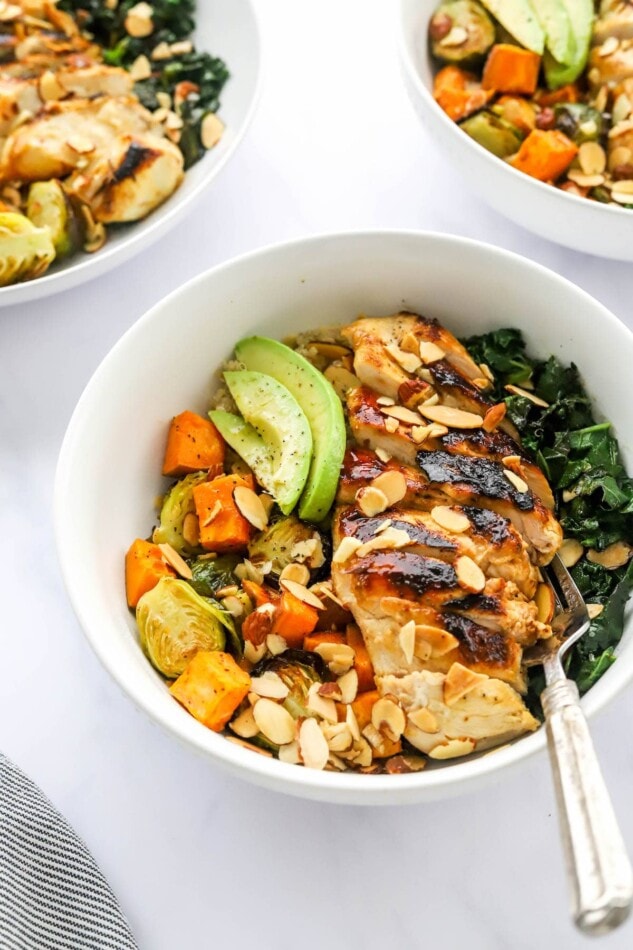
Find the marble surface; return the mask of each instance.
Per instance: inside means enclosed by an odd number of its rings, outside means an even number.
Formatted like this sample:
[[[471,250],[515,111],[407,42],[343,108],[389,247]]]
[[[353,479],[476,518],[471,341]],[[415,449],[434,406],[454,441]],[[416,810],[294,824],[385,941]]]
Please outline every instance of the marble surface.
[[[92,372],[116,340],[149,306],[199,271],[251,248],[309,233],[371,227],[421,228],[466,234],[520,252],[573,279],[632,326],[633,268],[581,255],[531,237],[478,202],[418,125],[401,85],[393,39],[393,0],[259,0],[265,55],[265,81],[259,113],[237,155],[185,223],[143,255],[108,276],[52,299],[0,312],[0,574],[2,685],[0,692],[0,747],[36,780],[84,837],[115,889],[144,950],[223,946],[292,950],[441,947],[480,950],[576,948],[587,944],[571,927],[547,760],[544,755],[487,789],[446,803],[376,810],[319,805],[269,793],[230,778],[171,739],[140,714],[103,671],[87,646],[65,595],[55,553],[50,511],[56,458],[70,414]],[[633,693],[617,698],[593,723],[593,732],[627,842],[633,851],[633,812],[629,804],[633,778]],[[633,923],[603,942],[614,950],[632,946]],[[126,473],[113,462],[112,491]]]

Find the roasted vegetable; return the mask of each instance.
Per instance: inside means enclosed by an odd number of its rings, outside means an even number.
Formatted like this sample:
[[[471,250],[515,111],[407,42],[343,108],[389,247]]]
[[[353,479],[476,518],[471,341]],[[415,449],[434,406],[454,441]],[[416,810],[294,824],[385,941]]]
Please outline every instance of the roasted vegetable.
[[[432,53],[436,58],[445,62],[468,66],[473,66],[482,60],[495,41],[495,30],[492,21],[482,6],[474,0],[453,0],[441,3],[433,15],[429,25],[429,35]]]
[[[167,576],[175,576],[175,572],[164,560],[158,546],[141,539],[136,539],[127,552],[125,562],[125,578],[128,607],[135,608],[143,594],[154,588],[161,578]]]
[[[318,620],[318,610],[295,596],[287,590],[283,590],[281,597],[276,607],[272,629],[272,633],[282,636],[290,647],[301,647],[305,636],[315,630]]]
[[[483,147],[500,158],[505,158],[517,152],[521,144],[522,136],[518,128],[492,112],[487,110],[483,110],[463,121],[460,126],[466,133]]]
[[[567,169],[578,152],[578,146],[564,134],[556,129],[546,131],[535,129],[522,143],[517,154],[508,161],[517,169],[542,181],[556,181]]]
[[[241,560],[238,555],[226,554],[216,557],[202,556],[190,562],[190,567],[193,575],[190,584],[199,595],[207,597],[214,597],[218,590],[237,584],[237,579],[234,573],[234,569]]]
[[[483,70],[482,85],[484,89],[505,93],[532,95],[536,89],[540,65],[540,56],[530,51],[511,44],[496,44],[490,51]]]
[[[325,561],[325,550],[328,546],[327,542],[317,529],[293,516],[280,517],[252,539],[248,545],[249,558],[256,566],[269,561],[273,564],[270,574],[276,580],[287,565],[294,561],[300,561],[307,566],[314,578]]]
[[[199,521],[200,542],[203,548],[208,551],[224,552],[246,548],[251,536],[253,529],[249,521],[243,516],[234,499],[234,492],[237,487],[254,488],[254,482],[251,476],[245,478],[235,475],[224,475],[196,485],[193,491],[193,497]]]
[[[603,115],[594,107],[580,103],[559,103],[554,106],[555,122],[555,127],[576,144],[580,146],[583,142],[592,141],[601,141],[606,135],[605,121]]]
[[[225,451],[225,443],[212,422],[190,411],[184,411],[174,418],[170,424],[163,465],[163,475],[175,477],[206,469],[212,477],[222,474]]]
[[[446,66],[437,73],[434,80],[433,94],[435,99],[448,116],[455,121],[460,121],[485,106],[494,95],[494,90],[484,90],[476,76],[455,66]]]
[[[373,707],[380,697],[378,692],[373,689],[366,692],[360,693],[351,705],[361,732],[371,721]],[[383,737],[383,743],[377,748],[373,748],[373,756],[376,758],[383,758],[398,754],[402,751],[402,744],[401,740],[393,741],[390,739]]]
[[[313,683],[324,681],[326,670],[321,657],[317,654],[298,649],[290,649],[277,656],[260,661],[251,672],[251,677],[256,677],[267,671],[276,673],[289,689],[289,693],[282,704],[295,719],[311,717],[316,714],[307,708],[308,692]]]
[[[195,488],[207,480],[206,472],[198,472],[189,475],[174,484],[164,498],[160,514],[160,525],[154,530],[153,539],[155,543],[169,543],[180,555],[188,556],[199,550],[199,546],[197,538],[196,510],[193,493]],[[191,524],[196,530],[192,532]]]
[[[187,582],[183,580],[165,577],[151,590],[144,594],[139,601],[136,612],[140,635],[141,646],[154,666],[166,677],[173,678],[181,674],[192,657],[200,650],[224,650],[227,630],[233,628],[232,619],[215,601],[199,596]]]
[[[216,732],[221,731],[247,694],[250,686],[250,676],[238,666],[230,655],[222,652],[210,652],[202,650],[196,653],[180,676],[170,688],[170,692],[192,715],[206,726]]]
[[[49,229],[57,260],[60,260],[71,255],[82,247],[84,235],[83,219],[75,210],[69,198],[58,181],[54,179],[48,181],[34,182],[29,188],[26,213],[28,218],[36,227]]]
[[[506,95],[500,97],[491,108],[492,112],[516,128],[522,136],[526,135],[535,128],[536,122],[536,110],[533,104],[529,101],[520,97]]]
[[[17,282],[37,278],[44,273],[55,258],[55,251],[49,228],[37,228],[27,217],[17,213],[7,212],[0,212],[0,286],[6,286]]]

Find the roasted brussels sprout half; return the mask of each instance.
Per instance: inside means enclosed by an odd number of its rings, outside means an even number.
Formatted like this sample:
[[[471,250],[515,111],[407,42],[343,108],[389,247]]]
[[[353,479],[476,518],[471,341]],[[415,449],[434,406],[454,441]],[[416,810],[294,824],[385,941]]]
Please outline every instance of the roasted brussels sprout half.
[[[300,561],[308,567],[314,579],[325,562],[328,553],[326,541],[317,529],[292,515],[280,517],[261,532],[257,534],[248,546],[249,559],[256,566],[271,561],[272,567],[269,577],[278,578],[285,567],[294,561]]]
[[[136,617],[139,629],[141,646],[155,668],[167,678],[176,678],[181,674],[193,656],[200,650],[214,651],[225,649],[227,630],[235,632],[232,619],[216,602],[199,596],[189,584],[183,580],[164,576],[156,586],[141,597],[136,610]]]
[[[31,184],[28,195],[26,214],[30,221],[39,228],[49,228],[57,259],[62,259],[75,253],[83,245],[83,225],[72,204],[58,180],[49,180]]]
[[[443,62],[469,67],[481,62],[495,42],[495,28],[491,19],[484,8],[474,0],[452,0],[440,4],[429,22],[429,37],[433,56]]]
[[[55,258],[55,250],[48,228],[38,228],[24,215],[11,212],[0,212],[0,286],[6,286],[18,282],[37,278],[44,273]]]
[[[207,479],[207,472],[197,472],[186,476],[174,484],[164,497],[160,515],[160,525],[154,530],[153,539],[155,543],[167,543],[182,555],[189,556],[199,551],[199,547],[192,537],[188,535],[185,520],[189,514],[195,518],[195,506],[193,498],[193,490],[196,486]]]
[[[240,555],[226,554],[213,558],[204,555],[190,562],[190,567],[193,575],[190,584],[199,595],[207,597],[215,597],[218,590],[236,584],[237,580],[233,570],[241,560]]]
[[[578,145],[588,141],[600,141],[605,137],[606,127],[603,115],[595,107],[580,103],[559,103],[554,106],[555,127]]]
[[[310,687],[316,682],[323,682],[325,678],[326,668],[319,654],[307,651],[295,649],[289,649],[280,655],[262,660],[251,671],[251,676],[256,677],[267,671],[275,672],[289,689],[289,693],[282,704],[295,719],[311,717],[316,714],[307,708],[308,694]]]
[[[505,158],[517,152],[523,138],[518,128],[488,110],[484,110],[464,120],[460,125],[461,129],[482,146],[498,157]]]

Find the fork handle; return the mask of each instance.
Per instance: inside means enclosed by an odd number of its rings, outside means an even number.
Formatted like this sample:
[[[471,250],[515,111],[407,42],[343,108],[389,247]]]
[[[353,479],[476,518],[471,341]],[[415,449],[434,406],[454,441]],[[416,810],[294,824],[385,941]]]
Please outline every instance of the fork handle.
[[[621,924],[628,916],[633,899],[633,872],[594,749],[586,720],[580,705],[576,684],[563,677],[547,686],[541,696],[546,722],[548,740],[566,862],[573,893],[573,914],[576,925],[585,933],[595,935],[607,933]]]

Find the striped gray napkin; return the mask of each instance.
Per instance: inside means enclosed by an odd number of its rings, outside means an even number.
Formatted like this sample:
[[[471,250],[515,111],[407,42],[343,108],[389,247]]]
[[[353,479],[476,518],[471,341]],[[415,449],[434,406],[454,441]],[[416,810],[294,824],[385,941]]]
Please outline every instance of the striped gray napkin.
[[[86,846],[37,786],[0,752],[0,950],[138,950],[134,937],[113,893]]]

